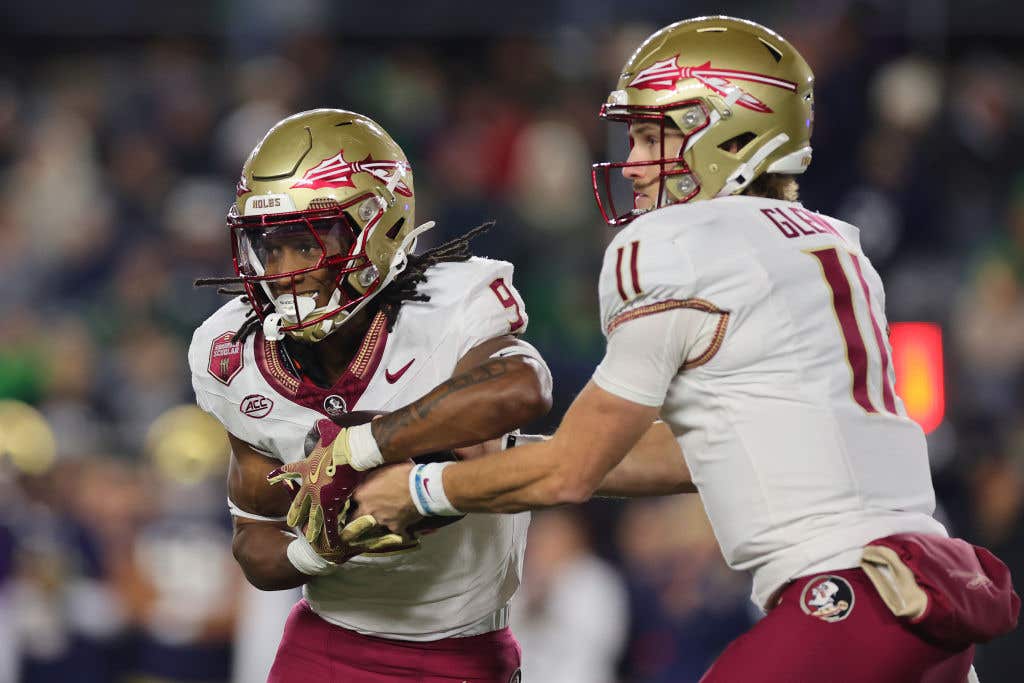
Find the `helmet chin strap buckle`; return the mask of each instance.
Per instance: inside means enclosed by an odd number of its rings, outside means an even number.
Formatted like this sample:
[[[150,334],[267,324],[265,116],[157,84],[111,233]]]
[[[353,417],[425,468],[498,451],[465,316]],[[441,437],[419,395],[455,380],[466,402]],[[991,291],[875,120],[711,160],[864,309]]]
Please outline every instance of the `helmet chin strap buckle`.
[[[263,322],[263,329],[264,337],[270,341],[281,341],[284,337],[284,333],[282,329],[284,322],[282,315],[278,313],[271,313],[266,316]]]

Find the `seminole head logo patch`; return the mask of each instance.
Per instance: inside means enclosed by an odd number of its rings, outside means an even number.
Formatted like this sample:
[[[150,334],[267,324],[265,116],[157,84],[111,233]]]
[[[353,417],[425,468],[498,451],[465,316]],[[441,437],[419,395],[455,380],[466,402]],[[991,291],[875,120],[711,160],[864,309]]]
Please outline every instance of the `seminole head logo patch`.
[[[833,575],[816,576],[806,584],[801,594],[800,601],[800,607],[807,614],[831,623],[844,620],[852,613],[855,599],[853,590],[849,583],[841,577]]]
[[[324,412],[329,416],[336,417],[341,415],[347,412],[347,405],[344,398],[336,394],[333,394],[326,397],[323,403]]]

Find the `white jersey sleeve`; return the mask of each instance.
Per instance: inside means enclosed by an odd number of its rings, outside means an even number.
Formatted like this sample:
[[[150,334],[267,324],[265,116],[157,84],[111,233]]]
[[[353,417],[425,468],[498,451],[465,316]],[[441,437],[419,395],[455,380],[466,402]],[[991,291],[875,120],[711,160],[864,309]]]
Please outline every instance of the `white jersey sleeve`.
[[[652,231],[639,238],[636,232],[627,228],[620,233],[606,251],[599,287],[603,331],[608,339],[606,356],[595,372],[594,381],[605,390],[637,403],[653,406],[662,405],[671,381],[680,371],[706,363],[721,345],[729,313],[697,295],[697,287],[683,249],[672,235]]]
[[[671,382],[682,367],[686,365],[689,358],[698,357],[702,352],[695,353],[695,349],[703,349],[713,342],[716,327],[712,314],[689,308],[675,308],[647,316],[637,317],[618,327],[609,334],[606,355],[592,377],[596,384],[606,391],[639,404],[657,407],[662,405]]]
[[[455,336],[459,341],[458,353],[460,357],[479,344],[492,338],[510,334],[521,335],[526,330],[528,319],[524,302],[513,284],[514,269],[511,263],[479,258],[474,258],[469,262],[478,268],[462,303],[462,314],[456,319],[460,329]]]

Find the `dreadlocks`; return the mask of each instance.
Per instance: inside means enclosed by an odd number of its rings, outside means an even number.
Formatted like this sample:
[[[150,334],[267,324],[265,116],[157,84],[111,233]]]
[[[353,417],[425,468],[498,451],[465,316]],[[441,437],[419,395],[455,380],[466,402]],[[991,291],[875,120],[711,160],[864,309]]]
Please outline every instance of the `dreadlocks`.
[[[259,325],[261,317],[256,310],[256,306],[261,304],[254,302],[247,292],[240,290],[229,289],[225,287],[218,287],[217,293],[233,296],[242,296],[243,301],[250,305],[251,310],[240,327],[231,338],[232,343],[242,342]],[[239,284],[244,280],[240,277],[212,277],[210,278],[199,278],[194,281],[194,286],[198,287],[230,284]],[[270,304],[266,304],[263,309],[264,314],[268,313]]]
[[[471,241],[494,226],[494,221],[488,221],[458,237],[442,244],[419,255],[409,255],[406,267],[400,275],[394,280],[377,296],[386,313],[389,332],[393,330],[402,304],[406,301],[429,301],[429,296],[417,292],[417,286],[427,280],[426,271],[434,265],[449,262],[464,262],[472,256],[469,245]]]
[[[495,221],[488,221],[458,237],[442,244],[419,255],[409,255],[405,269],[376,297],[376,304],[384,310],[387,318],[388,332],[392,331],[397,321],[401,307],[407,301],[428,301],[430,296],[417,292],[418,286],[427,280],[426,270],[435,265],[448,262],[464,262],[471,257],[470,242],[493,227]],[[242,295],[252,309],[232,338],[232,344],[244,341],[260,324],[260,320],[270,312],[271,303],[261,304],[249,297],[247,292],[219,287],[218,293],[234,296]],[[197,287],[242,283],[241,277],[198,278],[193,284]],[[262,310],[257,311],[257,306],[262,306]]]

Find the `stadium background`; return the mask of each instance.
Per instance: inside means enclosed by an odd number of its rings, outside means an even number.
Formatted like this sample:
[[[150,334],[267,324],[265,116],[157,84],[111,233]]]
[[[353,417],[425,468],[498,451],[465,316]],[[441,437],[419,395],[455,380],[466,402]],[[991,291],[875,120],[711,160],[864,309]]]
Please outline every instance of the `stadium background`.
[[[0,415],[0,569],[0,682],[251,681],[272,650],[275,606],[246,589],[230,555],[221,460],[173,460],[188,449],[177,426],[153,429],[155,419],[192,398],[184,353],[192,329],[221,302],[216,293],[191,287],[194,277],[227,273],[230,252],[223,220],[243,158],[269,125],[292,112],[323,106],[349,108],[377,118],[404,147],[415,168],[419,219],[437,219],[436,241],[495,218],[498,226],[474,244],[477,254],[512,260],[531,318],[527,337],[542,350],[556,375],[556,407],[542,429],[551,429],[602,355],[595,282],[609,230],[600,222],[589,188],[589,163],[620,153],[621,133],[595,116],[626,55],[651,30],[682,17],[721,11],[765,22],[797,45],[817,74],[814,164],[800,183],[804,204],[860,225],[866,250],[887,282],[889,320],[936,322],[944,334],[944,420],[928,437],[941,517],[956,534],[991,547],[1024,577],[1024,436],[1021,395],[1024,372],[1024,46],[1024,8],[1008,0],[697,2],[551,0],[358,3],[317,0],[148,3],[102,2],[4,3],[0,16],[0,397],[38,407],[55,437],[56,459],[48,462],[44,436],[17,445],[10,438],[22,413],[6,402]],[[750,582],[725,569],[696,499],[681,497],[639,502],[608,501],[537,515],[515,625],[526,650],[526,681],[694,682],[721,647],[756,618],[746,600]],[[1021,630],[979,652],[978,669],[985,682],[1016,680],[1024,658]],[[938,375],[925,375],[917,386],[925,402],[938,396]]]

